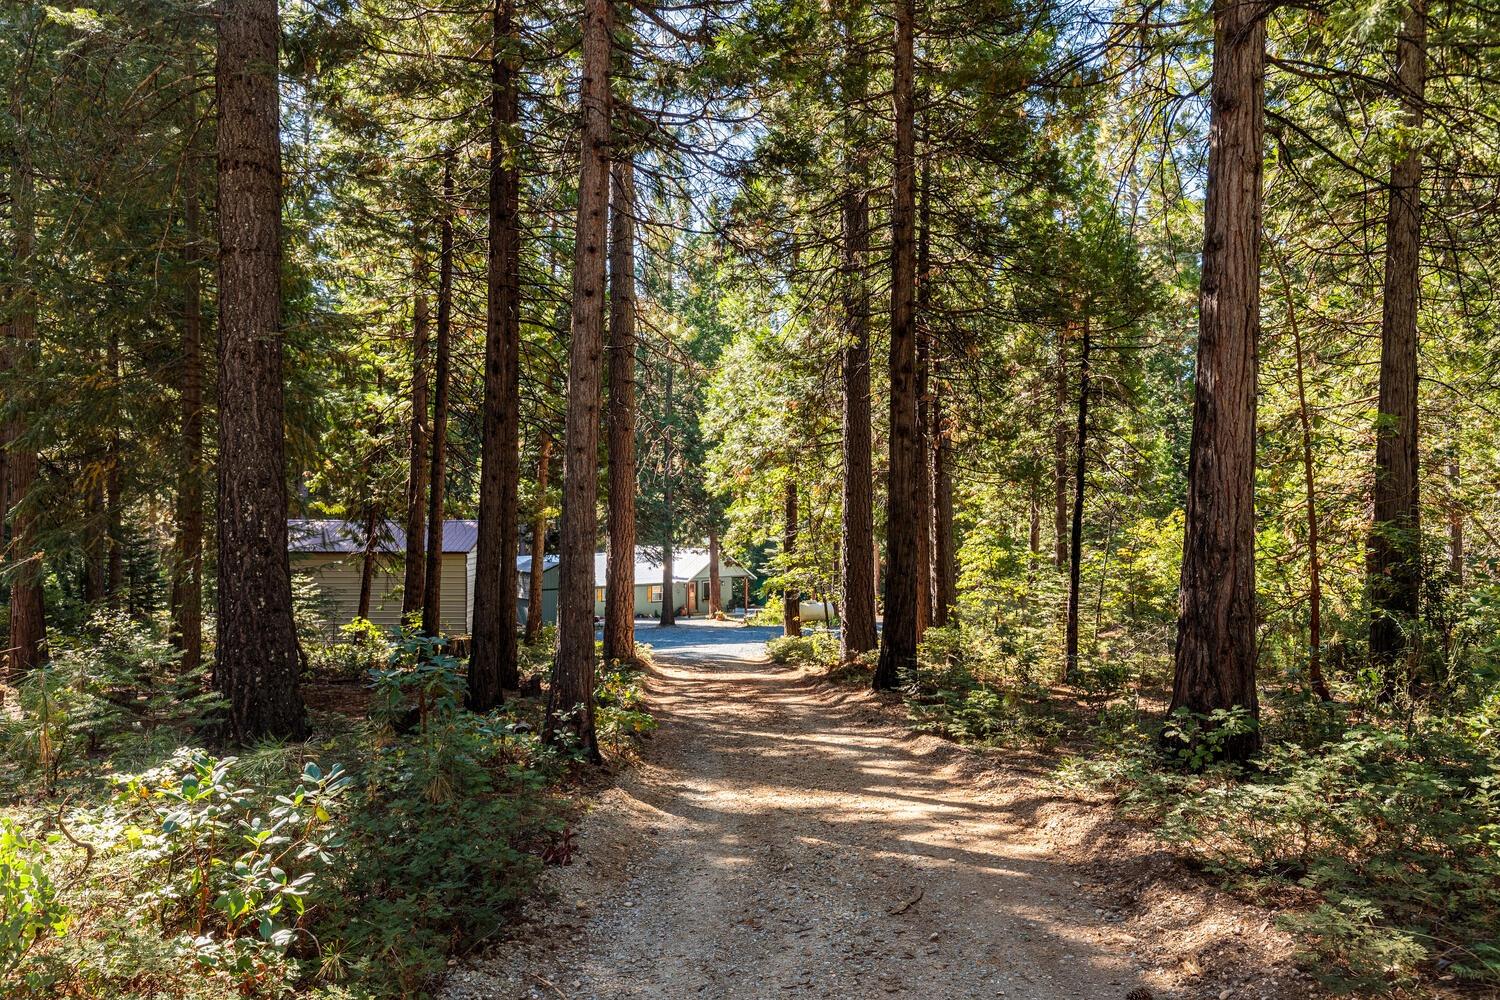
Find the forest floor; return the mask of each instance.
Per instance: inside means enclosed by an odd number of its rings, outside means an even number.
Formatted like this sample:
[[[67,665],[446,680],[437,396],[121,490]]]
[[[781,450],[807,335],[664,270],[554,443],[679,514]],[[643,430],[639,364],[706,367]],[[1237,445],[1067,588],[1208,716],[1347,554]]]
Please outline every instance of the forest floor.
[[[647,692],[661,728],[579,825],[575,863],[548,871],[550,899],[533,903],[524,922],[486,958],[454,967],[444,989],[445,1000],[785,997],[1055,1000],[1062,998],[1287,998],[1319,995],[1291,963],[1293,944],[1274,926],[1272,914],[1215,891],[1176,862],[1143,830],[1117,819],[1108,803],[1050,780],[1051,757],[982,756],[906,728],[901,707],[764,659],[764,641],[778,631],[698,621],[669,630],[640,629],[637,638],[658,650]]]

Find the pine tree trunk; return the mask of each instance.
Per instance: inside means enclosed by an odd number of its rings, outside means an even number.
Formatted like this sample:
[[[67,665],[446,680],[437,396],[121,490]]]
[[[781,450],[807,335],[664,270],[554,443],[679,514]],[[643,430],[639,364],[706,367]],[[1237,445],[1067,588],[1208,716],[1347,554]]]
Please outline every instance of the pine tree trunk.
[[[1461,589],[1465,582],[1465,534],[1464,515],[1459,494],[1461,485],[1460,468],[1455,445],[1455,452],[1448,465],[1448,478],[1453,495],[1450,499],[1450,507],[1448,519],[1449,539],[1449,569],[1452,585]]]
[[[1029,484],[1029,551],[1032,557],[1030,563],[1032,568],[1028,573],[1029,580],[1039,560],[1041,540],[1041,510],[1040,485],[1034,477]]]
[[[106,459],[106,496],[108,569],[106,589],[110,607],[121,608],[124,596],[123,529],[123,468],[121,428],[123,417],[119,403],[122,391],[120,349],[118,328],[112,327],[109,333],[107,351],[107,371],[113,402],[111,424]]]
[[[852,184],[844,191],[843,220],[843,260],[845,344],[842,353],[843,414],[843,511],[841,553],[842,613],[841,658],[845,663],[877,648],[874,531],[869,326],[870,296],[865,278],[869,239],[868,194]]]
[[[268,737],[299,739],[307,732],[305,711],[299,690],[299,650],[293,622],[288,546],[284,444],[281,309],[281,179],[278,68],[279,22],[276,0],[220,0],[217,56],[219,255],[218,585],[216,686],[228,702],[230,736],[240,744]]]
[[[103,482],[89,485],[86,493],[85,506],[87,519],[84,535],[84,564],[83,597],[86,604],[94,606],[103,602],[107,596],[108,558],[108,532],[107,493]]]
[[[543,429],[540,435],[536,485],[536,498],[531,529],[529,553],[531,561],[531,567],[528,579],[528,608],[525,626],[525,642],[529,645],[535,644],[540,635],[542,624],[542,606],[544,587],[546,520],[546,503],[552,442],[550,434]]]
[[[1068,454],[1069,430],[1066,412],[1069,381],[1068,377],[1067,336],[1069,326],[1064,324],[1057,333],[1054,404],[1053,463],[1054,471],[1054,564],[1060,571],[1068,562],[1068,503],[1069,487]]]
[[[1215,0],[1209,160],[1205,212],[1205,242],[1200,289],[1200,328],[1195,385],[1178,635],[1171,712],[1181,708],[1199,714],[1239,707],[1258,719],[1254,564],[1255,532],[1254,492],[1257,355],[1261,237],[1261,190],[1265,46],[1265,26],[1261,5]],[[1227,738],[1222,747],[1225,757],[1244,760],[1259,748],[1259,730]]]
[[[635,366],[636,341],[635,228],[634,172],[632,159],[623,155],[613,166],[614,193],[611,205],[610,310],[608,365],[608,534],[604,655],[606,660],[635,661],[634,635],[634,552],[636,543]]]
[[[933,427],[935,442],[933,462],[934,476],[934,550],[935,600],[933,610],[933,625],[942,626],[948,625],[957,599],[957,567],[951,459],[951,435],[944,418],[941,404],[935,399],[933,405]],[[1040,522],[1034,521],[1033,552],[1039,543]]]
[[[917,528],[917,637],[919,643],[931,621],[934,592],[932,521],[932,459],[930,418],[931,316],[931,287],[928,278],[930,259],[930,210],[929,199],[930,165],[924,149],[920,178],[917,235],[914,327],[917,339],[916,390],[916,441],[917,473],[915,484]]]
[[[559,579],[559,646],[549,692],[544,738],[549,745],[567,741],[592,760],[600,760],[594,722],[595,657],[594,600],[594,549],[597,532],[597,473],[607,225],[610,124],[610,5],[608,0],[585,0],[583,29],[582,120],[580,175],[575,241]]]
[[[429,375],[428,366],[429,342],[429,305],[425,290],[427,267],[422,255],[418,252],[413,259],[413,305],[411,407],[409,430],[409,469],[408,473],[403,596],[403,623],[411,614],[420,612],[425,594],[425,559],[426,513],[429,491],[430,442],[428,432]]]
[[[675,625],[675,606],[673,552],[675,521],[673,482],[673,468],[675,459],[672,422],[673,414],[673,366],[668,358],[665,379],[665,438],[662,560],[663,564],[663,595],[660,624],[664,626]]]
[[[180,453],[176,492],[176,538],[173,550],[171,597],[174,645],[182,651],[182,667],[186,672],[199,668],[202,658],[202,591],[204,514],[203,481],[203,354],[201,289],[200,212],[196,179],[196,164],[189,160],[184,169],[184,243],[182,254],[184,268],[182,346],[179,407]]]
[[[798,493],[795,481],[789,476],[784,484],[784,525],[781,549],[785,562],[784,571],[790,572],[792,559],[796,552],[799,522]],[[783,618],[784,636],[801,636],[800,591],[795,587],[789,585],[783,588]]]
[[[43,585],[43,556],[38,546],[38,520],[32,495],[39,460],[33,446],[23,440],[28,429],[24,413],[17,412],[4,430],[6,488],[11,531],[5,562],[10,570],[9,631],[5,657],[0,658],[0,680],[16,678],[45,662],[45,615]],[[5,336],[0,366],[20,381],[37,366],[36,296],[32,276],[36,224],[34,176],[24,140],[13,144],[10,168],[14,284],[7,291]],[[18,88],[10,111],[19,136],[25,137],[25,110]]]
[[[919,562],[920,504],[918,481],[924,464],[917,436],[917,335],[914,312],[915,276],[914,218],[915,191],[913,97],[914,68],[913,39],[915,15],[915,0],[897,0],[895,7],[894,83],[893,88],[895,139],[892,215],[892,295],[889,363],[890,401],[888,508],[887,514],[888,560],[885,612],[879,661],[871,683],[877,691],[896,687],[916,667],[919,604],[918,595],[923,579]]]
[[[1081,339],[1075,448],[1074,487],[1071,517],[1069,567],[1069,588],[1065,635],[1064,683],[1073,682],[1077,677],[1079,658],[1078,654],[1082,540],[1082,526],[1086,479],[1086,457],[1090,377],[1091,333],[1089,321],[1086,316],[1080,325]]]
[[[450,391],[451,331],[454,254],[452,218],[454,184],[452,174],[452,151],[445,156],[442,186],[443,204],[440,222],[440,253],[430,471],[430,490],[428,498],[426,560],[422,609],[422,630],[428,636],[442,635],[441,605],[443,540],[444,532],[448,418]]]
[[[357,618],[369,621],[375,574],[377,567],[380,527],[378,513],[374,504],[370,502],[367,506],[367,511],[364,526],[364,544],[361,559],[361,580],[357,608]],[[367,474],[366,489],[370,489],[370,482]]]
[[[1387,217],[1379,398],[1374,486],[1374,515],[1368,550],[1368,574],[1371,605],[1370,648],[1372,662],[1384,674],[1386,695],[1412,680],[1418,650],[1408,642],[1417,624],[1421,579],[1418,428],[1418,316],[1420,273],[1422,152],[1413,145],[1392,166]],[[1426,25],[1425,0],[1412,0],[1397,40],[1395,89],[1402,97],[1407,127],[1420,129],[1425,91]]]
[[[1306,391],[1303,345],[1290,283],[1278,260],[1290,329],[1293,337],[1301,446],[1308,528],[1309,577],[1308,588],[1309,620],[1309,680],[1315,694],[1324,702],[1332,699],[1322,671],[1321,579],[1320,539],[1310,411]]]
[[[519,94],[513,50],[516,46],[514,0],[496,0],[492,28],[492,104],[489,198],[490,234],[479,531],[467,702],[472,711],[486,712],[503,702],[503,689],[519,685],[517,626],[519,528],[520,428],[519,399],[520,336],[519,311],[519,152],[516,133],[519,110]]]
[[[721,590],[722,582],[719,566],[720,562],[720,542],[718,530],[716,525],[711,524],[709,528],[709,586],[710,594],[708,610],[708,615],[712,618],[716,618],[723,611]]]

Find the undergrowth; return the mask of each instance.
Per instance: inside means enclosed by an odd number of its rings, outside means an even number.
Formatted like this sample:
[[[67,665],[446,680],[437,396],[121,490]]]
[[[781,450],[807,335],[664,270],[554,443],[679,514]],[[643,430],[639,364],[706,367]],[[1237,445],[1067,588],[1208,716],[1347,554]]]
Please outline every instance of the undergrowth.
[[[186,673],[159,629],[119,616],[104,616],[20,686],[18,710],[0,721],[6,752],[0,782],[0,994],[20,999],[155,996],[202,1000],[312,996],[334,999],[427,995],[452,955],[480,946],[508,925],[545,865],[570,861],[574,807],[560,788],[573,762],[540,744],[540,699],[516,698],[501,711],[480,716],[462,709],[463,666],[422,636],[354,633],[330,657],[379,657],[371,718],[317,717],[314,737],[302,745],[268,744],[225,756],[200,738],[217,705],[201,672]],[[600,672],[600,742],[616,753],[655,725],[642,702],[639,667],[610,666]]]
[[[901,691],[913,728],[977,747],[1087,748],[1063,759],[1060,774],[1068,782],[1113,791],[1122,811],[1153,826],[1162,840],[1220,883],[1280,912],[1279,922],[1299,941],[1301,965],[1335,991],[1365,993],[1416,990],[1437,980],[1482,989],[1500,986],[1500,700],[1491,679],[1479,676],[1437,701],[1382,705],[1373,685],[1347,684],[1341,703],[1321,703],[1293,675],[1267,686],[1261,722],[1264,750],[1248,768],[1213,763],[1217,746],[1257,724],[1245,712],[1221,712],[1207,718],[1181,713],[1165,718],[1142,705],[1142,684],[1163,685],[1164,670],[1143,681],[1141,663],[1086,662],[1066,689],[1041,685],[1031,654],[982,627],[930,628],[920,649],[920,666]],[[836,667],[836,649],[808,640],[776,640],[783,655],[824,662],[832,675],[868,684],[868,671]]]

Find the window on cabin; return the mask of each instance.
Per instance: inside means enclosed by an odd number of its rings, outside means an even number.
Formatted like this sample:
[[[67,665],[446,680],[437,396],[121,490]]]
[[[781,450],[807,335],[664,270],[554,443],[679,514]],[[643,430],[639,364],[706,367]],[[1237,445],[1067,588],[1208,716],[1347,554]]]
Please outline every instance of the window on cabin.
[[[648,603],[661,603],[663,590],[662,585],[649,585],[647,594]]]
[[[595,587],[595,599],[596,603],[603,602],[605,599],[605,588],[601,587]]]

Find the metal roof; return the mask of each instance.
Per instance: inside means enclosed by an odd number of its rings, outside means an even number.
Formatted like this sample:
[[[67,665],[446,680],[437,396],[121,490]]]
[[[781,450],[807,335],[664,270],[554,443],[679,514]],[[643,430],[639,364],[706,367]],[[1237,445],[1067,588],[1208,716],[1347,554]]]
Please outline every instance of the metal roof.
[[[293,552],[313,553],[350,554],[362,552],[365,546],[363,523],[337,519],[289,519],[288,524],[289,550]],[[476,547],[478,538],[478,522],[474,520],[450,519],[444,521],[443,536],[443,553],[466,554]],[[377,543],[377,551],[388,554],[405,552],[406,538],[404,526],[388,519],[379,528],[380,537]]]
[[[676,584],[690,581],[708,568],[710,552],[705,548],[675,548],[673,554],[673,577]],[[636,584],[653,584],[662,582],[663,568],[662,552],[659,547],[637,546],[634,555],[633,578]],[[594,575],[596,588],[607,586],[607,552],[595,552],[594,557]],[[543,573],[558,566],[559,556],[548,554],[543,558]],[[520,556],[517,560],[518,570],[523,573],[530,571],[531,556]],[[736,561],[721,553],[721,563],[744,570]],[[747,575],[754,576],[746,570]]]

